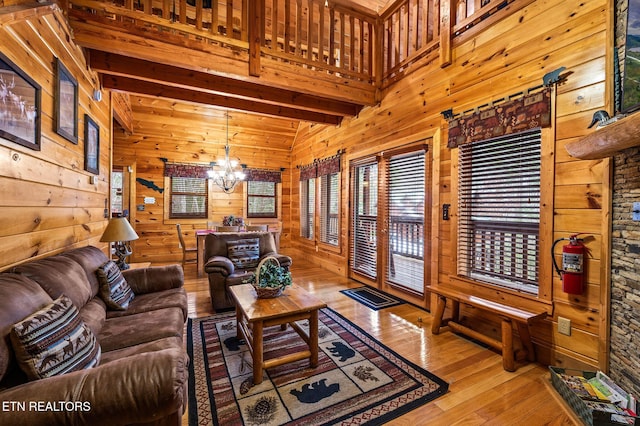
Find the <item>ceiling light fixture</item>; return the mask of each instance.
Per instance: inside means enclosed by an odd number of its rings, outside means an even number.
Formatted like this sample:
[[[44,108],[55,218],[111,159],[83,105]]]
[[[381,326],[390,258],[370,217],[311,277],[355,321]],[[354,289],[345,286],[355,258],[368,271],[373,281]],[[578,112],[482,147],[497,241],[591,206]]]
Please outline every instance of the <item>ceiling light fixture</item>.
[[[230,159],[229,152],[230,152],[229,141],[229,115],[227,111],[226,118],[226,134],[225,157],[222,161],[211,163],[212,169],[208,171],[209,177],[226,193],[232,193],[238,183],[245,179],[245,175],[241,169],[237,171],[238,161]],[[240,166],[243,168],[246,166],[242,165]]]

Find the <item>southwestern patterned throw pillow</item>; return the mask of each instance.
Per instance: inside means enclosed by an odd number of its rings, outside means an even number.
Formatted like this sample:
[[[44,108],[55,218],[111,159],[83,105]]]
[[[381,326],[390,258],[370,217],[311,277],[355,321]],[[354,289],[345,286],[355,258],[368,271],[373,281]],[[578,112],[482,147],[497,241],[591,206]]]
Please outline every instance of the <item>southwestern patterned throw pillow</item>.
[[[234,241],[227,241],[227,250],[229,258],[236,268],[245,269],[256,268],[259,262],[259,238],[253,238],[251,239],[245,239]]]
[[[31,381],[98,366],[101,355],[101,349],[95,336],[89,328],[81,319],[78,310],[68,297],[63,295],[51,304],[13,325],[10,335],[15,354],[21,368]]]
[[[116,263],[112,261],[108,261],[99,267],[96,272],[100,285],[100,295],[109,308],[116,310],[126,310],[135,295],[125,279]]]

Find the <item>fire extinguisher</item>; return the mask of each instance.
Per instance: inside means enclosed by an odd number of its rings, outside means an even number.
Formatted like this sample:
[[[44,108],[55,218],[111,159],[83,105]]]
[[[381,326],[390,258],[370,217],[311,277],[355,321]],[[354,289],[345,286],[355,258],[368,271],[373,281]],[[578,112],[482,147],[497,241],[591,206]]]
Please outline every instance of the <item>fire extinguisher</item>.
[[[583,266],[584,254],[587,249],[582,240],[576,237],[580,234],[575,234],[567,238],[562,238],[555,241],[552,246],[551,251],[554,266],[563,283],[562,288],[564,292],[571,294],[582,294],[583,290]],[[562,247],[562,269],[559,268],[554,255],[554,249],[557,243],[567,240],[570,242]]]

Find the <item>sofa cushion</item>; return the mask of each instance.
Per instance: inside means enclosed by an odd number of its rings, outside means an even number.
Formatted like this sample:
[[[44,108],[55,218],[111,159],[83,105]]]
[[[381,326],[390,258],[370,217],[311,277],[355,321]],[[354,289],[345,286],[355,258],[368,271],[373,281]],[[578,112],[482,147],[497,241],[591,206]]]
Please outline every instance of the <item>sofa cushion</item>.
[[[259,254],[260,250],[258,238],[251,238],[249,239],[244,239],[229,241],[227,241],[227,247],[228,257],[237,269],[249,269],[257,267],[259,260]]]
[[[26,382],[26,378],[18,367],[13,351],[9,335],[14,324],[52,302],[52,298],[35,282],[24,276],[10,273],[1,273],[0,278],[0,300],[2,304],[0,308],[0,388],[9,387],[13,385]]]
[[[157,292],[142,294],[137,294],[131,302],[126,310],[121,311],[111,310],[107,312],[107,318],[113,318],[123,316],[134,315],[140,313],[166,308],[176,308],[180,309],[183,315],[183,320],[186,321],[188,313],[187,304],[188,304],[186,292],[183,288],[175,288]]]
[[[165,308],[152,311],[139,313],[134,315],[110,318],[106,320],[101,333],[98,337],[101,347],[103,351],[111,351],[141,344],[168,337],[177,337],[182,338],[184,331],[184,321],[181,309],[173,308]]]
[[[94,246],[85,246],[62,253],[61,256],[62,256],[72,259],[78,263],[84,270],[90,285],[92,296],[96,296],[99,291],[99,282],[95,271],[109,259],[103,251]]]
[[[88,278],[82,266],[72,259],[61,255],[54,256],[29,262],[17,266],[11,271],[25,275],[40,285],[49,295],[53,299],[57,299],[63,294],[69,298],[78,309],[82,308],[93,296]]]
[[[21,368],[31,380],[45,378],[70,372],[94,367],[99,363],[101,351],[94,334],[90,330],[81,319],[78,310],[68,297],[63,296],[14,325],[11,331],[11,341]]]
[[[129,305],[135,296],[129,285],[123,276],[119,268],[115,262],[109,260],[98,268],[96,271],[100,285],[100,295],[108,307],[115,310],[125,310]]]

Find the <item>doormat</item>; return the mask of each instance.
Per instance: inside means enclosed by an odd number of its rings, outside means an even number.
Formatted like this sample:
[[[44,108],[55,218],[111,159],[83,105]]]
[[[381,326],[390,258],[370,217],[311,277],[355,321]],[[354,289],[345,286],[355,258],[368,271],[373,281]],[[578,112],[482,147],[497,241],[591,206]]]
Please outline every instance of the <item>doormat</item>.
[[[236,317],[232,312],[201,319],[189,319],[187,330],[187,347],[190,358],[189,393],[188,409],[190,426],[211,425],[315,425],[336,424],[381,425],[433,400],[447,392],[448,384],[433,374],[403,358],[333,310],[326,308],[319,311],[319,362],[316,368],[310,368],[308,359],[266,369],[263,383],[252,386],[252,359],[244,342],[236,337]],[[264,359],[299,351],[307,345],[290,326],[283,331],[279,325],[264,329]],[[308,319],[297,323],[308,331]]]
[[[374,310],[378,310],[389,307],[399,305],[405,303],[404,301],[388,294],[367,286],[359,287],[358,288],[341,290],[339,291],[342,293]]]

